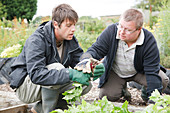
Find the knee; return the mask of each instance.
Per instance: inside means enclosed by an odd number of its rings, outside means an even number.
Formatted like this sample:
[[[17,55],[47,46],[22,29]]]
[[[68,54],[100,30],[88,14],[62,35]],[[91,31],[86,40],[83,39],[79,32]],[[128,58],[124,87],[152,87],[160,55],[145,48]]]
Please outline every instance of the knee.
[[[64,68],[66,68],[60,63],[54,63],[50,64],[46,66],[48,69],[48,70],[55,69],[60,70]]]
[[[102,99],[105,95],[109,101],[114,102],[120,99],[121,97],[121,95],[111,95],[103,93],[99,93],[99,99]]]
[[[107,96],[107,98],[109,101],[114,102],[120,99],[120,97],[118,96]]]

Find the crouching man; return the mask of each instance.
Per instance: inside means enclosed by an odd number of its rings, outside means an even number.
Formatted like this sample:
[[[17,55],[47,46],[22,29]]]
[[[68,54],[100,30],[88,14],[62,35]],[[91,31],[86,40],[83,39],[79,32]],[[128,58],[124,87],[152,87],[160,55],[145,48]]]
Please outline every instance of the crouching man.
[[[74,35],[75,30],[75,25],[78,20],[78,16],[76,12],[72,8],[72,7],[67,4],[61,4],[53,9],[52,14],[52,21],[42,23],[31,36],[27,39],[22,51],[20,55],[16,59],[12,65],[12,73],[10,74],[11,80],[10,86],[16,90],[16,94],[20,100],[26,103],[30,103],[37,102],[33,108],[32,107],[32,112],[36,113],[48,113],[53,110],[58,108],[63,109],[67,108],[67,104],[65,100],[62,99],[62,93],[67,90],[73,88],[72,83],[77,82],[83,84],[84,89],[82,95],[90,91],[92,86],[89,82],[91,74],[89,73],[85,73],[72,69],[79,61],[80,56],[83,54],[83,51]]]

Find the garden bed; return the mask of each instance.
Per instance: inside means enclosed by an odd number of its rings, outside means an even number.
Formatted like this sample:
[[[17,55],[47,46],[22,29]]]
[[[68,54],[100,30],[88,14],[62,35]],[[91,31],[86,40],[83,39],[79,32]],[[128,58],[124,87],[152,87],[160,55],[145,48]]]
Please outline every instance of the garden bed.
[[[23,102],[22,102],[16,97],[15,93],[9,86],[9,84],[2,84],[4,85],[0,85],[0,109],[9,107],[23,104]],[[139,111],[143,109],[145,107],[146,107],[143,101],[140,96],[140,91],[135,88],[129,88],[127,89],[131,92],[132,96],[132,99],[130,103],[129,101],[129,107],[128,107],[130,111],[135,112],[133,111],[139,110]],[[82,97],[85,101],[90,102],[91,102],[97,99],[98,97],[99,92],[99,88],[97,87],[98,83],[98,81],[93,82],[92,80],[93,87],[90,92]],[[117,106],[121,107],[125,100],[122,97],[118,102],[114,102],[112,103],[116,106]]]
[[[25,104],[19,100],[16,96],[14,91],[10,88],[9,84],[2,84],[4,85],[0,85],[0,111],[2,108],[6,108],[18,105],[20,105]],[[142,99],[140,95],[141,95],[141,91],[135,88],[132,88],[128,86],[128,89],[131,94],[132,98],[128,105],[128,107],[129,111],[133,112],[138,111],[142,111],[146,106],[145,102]],[[98,85],[98,80],[94,81],[92,81],[92,84],[93,86],[89,93],[88,93],[81,98],[88,102],[90,103],[97,99],[98,99],[99,92],[99,88],[97,87]],[[122,97],[121,99],[116,102],[113,102],[114,105],[118,107],[121,107],[125,101]],[[30,106],[33,106],[33,104],[30,104]]]

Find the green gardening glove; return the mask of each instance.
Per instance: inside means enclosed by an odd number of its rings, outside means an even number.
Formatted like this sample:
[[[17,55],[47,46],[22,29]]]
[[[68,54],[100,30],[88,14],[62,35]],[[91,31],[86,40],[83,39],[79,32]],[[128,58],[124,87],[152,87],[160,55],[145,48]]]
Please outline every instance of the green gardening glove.
[[[96,66],[93,73],[93,81],[94,81],[100,77],[102,76],[100,75],[103,75],[105,71],[105,67],[104,67],[103,63],[101,63],[97,65]]]
[[[72,79],[72,81],[80,83],[84,85],[89,85],[90,75],[90,73],[84,73],[81,71],[76,70],[72,69],[69,69],[69,77],[71,81]]]

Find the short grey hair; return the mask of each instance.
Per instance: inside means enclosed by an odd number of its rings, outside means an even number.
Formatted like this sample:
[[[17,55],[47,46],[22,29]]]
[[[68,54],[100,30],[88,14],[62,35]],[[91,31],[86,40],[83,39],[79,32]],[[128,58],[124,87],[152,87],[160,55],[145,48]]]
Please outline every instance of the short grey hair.
[[[120,17],[120,19],[122,19],[127,22],[132,21],[134,21],[136,24],[136,29],[138,29],[143,26],[144,16],[143,18],[143,13],[140,11],[136,9],[129,9],[125,11]]]

